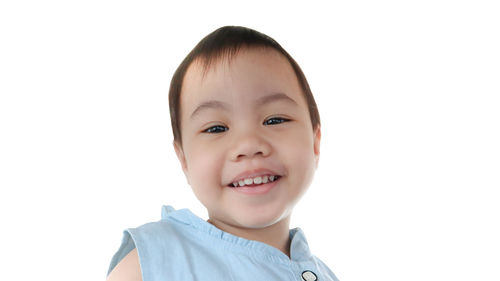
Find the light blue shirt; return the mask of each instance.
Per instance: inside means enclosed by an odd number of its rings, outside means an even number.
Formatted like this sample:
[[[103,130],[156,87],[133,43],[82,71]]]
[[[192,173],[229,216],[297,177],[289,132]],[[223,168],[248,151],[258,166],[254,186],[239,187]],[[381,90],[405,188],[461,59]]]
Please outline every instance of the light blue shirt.
[[[170,206],[162,206],[162,213],[161,220],[144,224],[136,228],[129,228],[124,230],[121,246],[112,258],[108,273],[133,249],[137,248],[143,281],[163,281],[167,280],[178,281],[201,280],[218,281],[228,280],[233,281],[273,281],[295,280],[300,281],[338,281],[333,272],[318,258],[310,253],[309,247],[303,232],[299,227],[290,230],[291,245],[290,250],[290,258],[278,249],[262,242],[242,238],[223,231],[192,213],[189,209],[176,210]]]

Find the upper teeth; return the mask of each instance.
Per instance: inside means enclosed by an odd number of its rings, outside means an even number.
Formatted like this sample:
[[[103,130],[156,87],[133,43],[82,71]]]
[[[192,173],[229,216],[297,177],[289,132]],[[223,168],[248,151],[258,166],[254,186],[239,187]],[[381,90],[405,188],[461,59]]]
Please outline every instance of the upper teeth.
[[[233,187],[235,187],[254,184],[259,184],[263,183],[272,182],[277,179],[278,176],[273,176],[275,175],[271,176],[260,176],[253,178],[248,178],[237,181],[232,183]]]

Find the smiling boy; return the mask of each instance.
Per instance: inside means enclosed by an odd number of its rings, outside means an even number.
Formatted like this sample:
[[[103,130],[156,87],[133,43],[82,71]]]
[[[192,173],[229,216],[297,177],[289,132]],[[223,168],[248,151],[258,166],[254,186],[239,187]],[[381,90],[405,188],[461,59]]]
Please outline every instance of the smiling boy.
[[[309,187],[318,164],[321,133],[319,116],[315,102],[304,75],[297,64],[280,45],[268,36],[247,28],[228,26],[214,31],[202,40],[185,59],[174,74],[169,94],[174,148],[188,182],[196,196],[208,211],[208,221],[203,221],[185,209],[176,212],[171,206],[164,208],[161,228],[153,223],[126,231],[120,250],[114,257],[108,273],[108,280],[161,280],[165,273],[184,268],[184,274],[169,274],[170,280],[338,280],[324,263],[310,253],[303,232],[298,228],[289,230],[290,218],[294,207]],[[179,249],[178,257],[166,258],[181,241],[192,241]],[[176,244],[153,245],[155,239],[176,240]],[[174,222],[184,223],[190,229],[174,230],[181,227]],[[162,264],[158,269],[150,264]]]
[[[182,145],[175,140],[175,148],[187,178],[196,196],[208,210],[209,221],[220,229],[248,239],[264,242],[277,248],[289,255],[289,223],[292,210],[311,182],[319,155],[320,130],[319,123],[313,131],[307,105],[292,69],[287,60],[275,50],[262,48],[241,49],[228,66],[227,60],[219,60],[203,78],[200,64],[193,64],[186,73],[181,98],[181,125]],[[231,185],[247,179],[258,179],[263,176],[276,176],[280,177],[259,193],[243,192]]]

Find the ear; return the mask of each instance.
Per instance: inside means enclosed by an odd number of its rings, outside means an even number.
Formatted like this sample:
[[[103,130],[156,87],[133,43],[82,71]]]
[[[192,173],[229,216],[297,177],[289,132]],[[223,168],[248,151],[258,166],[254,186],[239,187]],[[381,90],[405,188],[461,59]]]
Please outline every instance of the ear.
[[[185,157],[185,155],[181,146],[178,142],[174,140],[173,143],[174,149],[176,153],[178,159],[181,165],[183,171],[185,175],[186,179],[189,185],[189,181],[187,163]]]
[[[319,159],[320,153],[320,149],[321,131],[319,123],[316,127],[316,128],[314,131],[314,151],[315,157],[316,169],[318,166]]]

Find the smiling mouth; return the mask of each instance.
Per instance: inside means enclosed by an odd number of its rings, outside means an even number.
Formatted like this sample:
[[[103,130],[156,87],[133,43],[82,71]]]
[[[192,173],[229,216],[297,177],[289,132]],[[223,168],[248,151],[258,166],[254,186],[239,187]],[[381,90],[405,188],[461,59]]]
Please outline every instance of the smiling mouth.
[[[268,183],[274,182],[279,180],[283,176],[275,175],[273,176],[266,176],[251,178],[249,178],[235,182],[232,183],[227,186],[233,188],[244,187],[253,187],[262,185]]]

